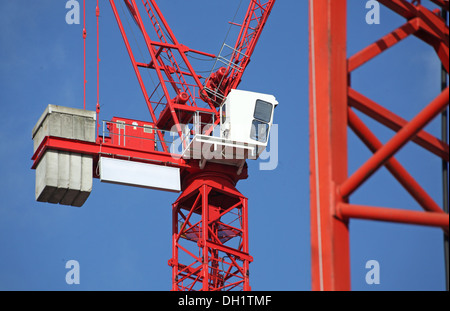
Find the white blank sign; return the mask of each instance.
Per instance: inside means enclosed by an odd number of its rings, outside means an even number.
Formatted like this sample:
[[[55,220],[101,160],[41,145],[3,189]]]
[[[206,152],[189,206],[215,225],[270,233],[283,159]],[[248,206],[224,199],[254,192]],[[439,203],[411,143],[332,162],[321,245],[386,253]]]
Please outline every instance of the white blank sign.
[[[99,161],[100,179],[102,182],[106,182],[126,185],[175,192],[181,191],[180,176],[180,172],[179,168],[144,163],[110,158],[101,157]]]

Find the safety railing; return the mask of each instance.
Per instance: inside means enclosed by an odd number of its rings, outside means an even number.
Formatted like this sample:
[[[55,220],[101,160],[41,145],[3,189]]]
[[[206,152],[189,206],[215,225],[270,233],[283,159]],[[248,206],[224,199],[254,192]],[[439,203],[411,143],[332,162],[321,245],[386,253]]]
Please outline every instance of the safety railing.
[[[163,131],[155,128],[153,124],[150,123],[146,124],[139,124],[135,121],[128,123],[126,123],[132,120],[126,121],[103,121],[103,124],[100,135],[103,144],[109,144],[119,146],[126,148],[148,151],[164,151],[163,144],[167,146],[171,154],[174,149],[172,145],[176,144],[176,140],[179,140],[178,133],[169,131]]]
[[[225,97],[222,92],[222,87],[225,80],[236,72],[242,72],[244,68],[232,60],[245,58],[248,56],[243,53],[232,47],[224,43],[216,59],[212,68],[209,76],[206,80],[203,87],[203,91],[211,98],[212,98],[216,105],[221,105],[225,99]],[[224,68],[224,75],[217,81],[209,81],[212,79],[218,78],[213,74],[218,71],[220,68]]]
[[[220,137],[220,126],[215,125],[215,114],[202,111],[196,111],[191,118],[187,124],[182,125],[182,129],[183,135],[181,141],[180,147],[177,151],[181,152],[179,154],[184,154],[186,150],[189,146],[193,138],[197,135],[204,135],[216,137]]]
[[[214,126],[215,118],[215,114],[201,111],[196,111],[187,124],[179,124],[182,131],[182,136],[181,138],[175,128],[171,131],[157,129],[152,123],[144,124],[146,123],[130,120],[122,121],[118,120],[114,121],[104,121],[99,136],[102,140],[102,144],[106,144],[144,151],[164,151],[163,145],[167,146],[168,153],[175,155],[182,155],[195,135],[199,134],[219,137],[220,133],[219,126]]]
[[[201,99],[198,85],[192,84],[185,84],[177,82],[171,81],[163,81],[167,83],[172,83],[178,87],[182,91],[188,94],[189,98],[187,102],[188,105],[194,107],[209,108],[205,102]],[[153,108],[155,115],[157,116],[166,108],[167,104],[167,99],[164,93],[163,87],[161,83],[158,83],[153,91],[149,97],[149,101]],[[176,98],[177,94],[172,90],[169,90],[174,94],[171,94],[172,98]]]

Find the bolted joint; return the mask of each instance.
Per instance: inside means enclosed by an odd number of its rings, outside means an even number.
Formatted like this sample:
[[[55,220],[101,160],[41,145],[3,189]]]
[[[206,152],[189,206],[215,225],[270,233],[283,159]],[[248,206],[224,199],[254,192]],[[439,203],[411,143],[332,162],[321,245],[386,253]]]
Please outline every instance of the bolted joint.
[[[203,240],[199,240],[197,243],[198,247],[203,248],[205,246],[205,242]]]
[[[175,262],[174,258],[172,258],[168,260],[168,265],[172,267],[174,267],[176,264],[176,260]]]

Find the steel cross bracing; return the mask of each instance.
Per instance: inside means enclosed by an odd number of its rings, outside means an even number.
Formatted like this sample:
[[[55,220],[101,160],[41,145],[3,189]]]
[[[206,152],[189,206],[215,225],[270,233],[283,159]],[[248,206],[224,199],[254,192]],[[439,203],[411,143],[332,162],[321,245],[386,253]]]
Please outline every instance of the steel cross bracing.
[[[248,252],[248,242],[247,199],[235,187],[237,180],[236,176],[232,174],[223,166],[210,166],[202,170],[198,169],[192,172],[186,180],[186,188],[173,205],[173,244],[172,257],[169,261],[169,265],[172,266],[172,290],[176,291],[181,290],[250,290],[249,279],[249,264],[253,259]]]
[[[246,162],[238,169],[232,169],[227,164],[209,163],[200,165],[199,160],[186,159],[171,150],[165,132],[177,133],[180,139],[186,134],[183,125],[191,123],[196,115],[202,124],[217,125],[220,121],[217,97],[224,99],[230,91],[238,86],[275,1],[251,0],[240,29],[232,55],[227,64],[205,78],[197,73],[188,58],[189,54],[196,54],[213,60],[219,58],[213,54],[192,49],[180,43],[175,36],[155,0],[142,0],[139,4],[134,0],[122,0],[142,37],[150,60],[138,59],[130,41],[123,22],[124,16],[120,12],[115,0],[109,1],[150,114],[152,130],[156,132],[155,143],[146,148],[112,143],[111,138],[105,137],[105,129],[122,128],[120,123],[103,121],[103,137],[98,129],[96,142],[88,142],[65,138],[49,136],[44,138],[33,155],[33,168],[37,167],[40,160],[47,150],[67,151],[93,156],[95,169],[101,157],[110,157],[179,168],[181,173],[181,195],[173,205],[173,257],[168,261],[173,271],[173,290],[250,290],[249,279],[249,264],[253,259],[248,253],[247,199],[235,189],[237,181],[248,178]],[[150,70],[157,78],[154,89],[148,89],[147,76],[140,71]],[[212,81],[215,87],[213,96],[205,90],[212,86]],[[204,128],[205,134],[209,134],[213,127]],[[94,177],[99,178],[98,171],[94,170]]]
[[[387,221],[438,227],[448,236],[449,216],[443,210],[395,158],[396,151],[409,142],[413,142],[448,163],[449,159],[449,147],[447,143],[423,130],[426,125],[448,107],[449,97],[448,86],[430,103],[410,121],[406,120],[352,88],[350,78],[353,71],[410,35],[414,36],[433,47],[448,76],[449,64],[449,27],[436,11],[431,11],[416,1],[410,2],[403,0],[379,0],[377,1],[406,19],[405,24],[349,58],[346,51],[347,35],[346,0],[309,0],[310,62],[310,159],[312,283],[312,290],[351,290],[350,276],[349,219],[356,218]],[[387,169],[425,211],[423,212],[348,203],[351,195],[383,165]],[[374,154],[362,166],[348,177],[348,162],[347,131],[348,126]],[[388,142],[383,144],[356,114],[356,110],[397,132]],[[443,10],[449,11],[449,0],[431,0]]]

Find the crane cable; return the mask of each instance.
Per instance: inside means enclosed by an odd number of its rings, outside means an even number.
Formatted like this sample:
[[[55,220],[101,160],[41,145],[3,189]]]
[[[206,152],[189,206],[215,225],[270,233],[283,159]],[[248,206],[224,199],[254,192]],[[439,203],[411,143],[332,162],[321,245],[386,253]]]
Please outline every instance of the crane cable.
[[[84,68],[83,87],[84,91],[83,100],[83,105],[84,111],[86,108],[86,62],[86,38],[87,34],[86,29],[86,11],[85,9],[86,5],[86,0],[83,0],[83,30],[82,34],[83,40],[83,44],[84,64]]]
[[[240,10],[243,0],[240,0],[239,4],[236,10],[232,20],[229,24],[231,24],[230,25],[223,41],[222,46],[225,45],[233,25],[235,25],[235,20]]]
[[[97,102],[96,106],[97,124],[97,135],[99,134],[100,124],[99,116],[100,110],[100,61],[99,28],[99,20],[100,14],[99,1],[97,0],[97,6],[95,9],[95,14],[97,18]],[[87,35],[86,26],[86,0],[83,0],[83,72],[84,70],[83,77],[83,109],[86,110],[86,86],[87,82],[86,77],[86,39]]]
[[[145,58],[140,45],[137,39],[137,37],[129,20],[128,14],[126,13],[124,8],[122,4],[122,2],[119,2],[122,12],[125,17],[125,19],[131,32],[136,45],[143,61],[146,62],[146,58]],[[162,97],[158,90],[159,84],[160,83],[156,84],[149,71],[147,69],[146,71],[152,83],[155,88],[157,96],[161,99]],[[139,27],[136,21],[135,21],[133,17],[132,19],[138,28],[140,28]]]
[[[99,17],[100,13],[99,6],[99,1],[97,0],[96,12],[97,26],[97,101],[96,105],[97,127],[97,135],[98,137],[100,127],[99,118],[100,107],[99,100],[100,93],[99,92],[99,64],[100,60],[99,55]],[[86,23],[86,0],[83,0],[83,31],[82,35],[83,39],[83,50],[84,66],[83,64],[84,69],[83,86],[84,91],[83,98],[83,109],[86,110],[86,87],[87,83],[86,74],[86,40],[87,36]]]
[[[97,126],[97,135],[98,137],[100,127],[99,116],[100,111],[100,107],[99,100],[100,102],[99,82],[100,65],[99,46],[99,18],[100,12],[99,5],[99,1],[97,0],[96,12],[97,32],[97,101],[96,106]]]

